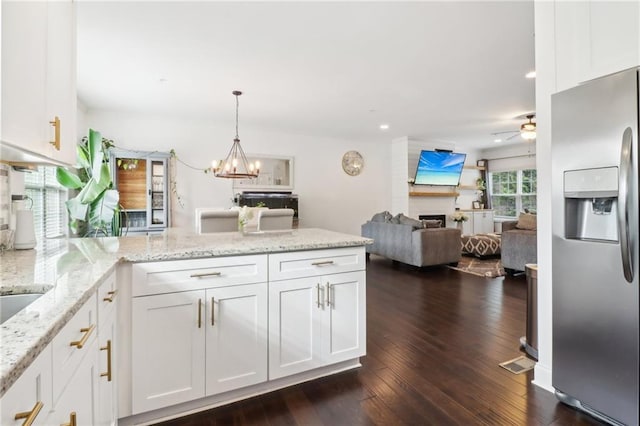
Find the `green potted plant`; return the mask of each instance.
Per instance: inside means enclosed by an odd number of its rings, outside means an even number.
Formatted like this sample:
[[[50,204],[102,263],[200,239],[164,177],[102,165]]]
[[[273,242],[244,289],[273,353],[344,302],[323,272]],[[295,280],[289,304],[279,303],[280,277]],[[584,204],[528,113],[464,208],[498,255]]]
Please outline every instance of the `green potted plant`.
[[[65,202],[69,216],[69,227],[74,234],[79,236],[120,235],[120,217],[119,194],[117,190],[113,188],[113,182],[108,162],[108,149],[113,146],[113,141],[102,138],[101,133],[90,129],[88,138],[83,138],[82,143],[77,145],[77,174],[62,167],[57,167],[56,176],[59,183],[69,189],[78,191],[77,195]]]

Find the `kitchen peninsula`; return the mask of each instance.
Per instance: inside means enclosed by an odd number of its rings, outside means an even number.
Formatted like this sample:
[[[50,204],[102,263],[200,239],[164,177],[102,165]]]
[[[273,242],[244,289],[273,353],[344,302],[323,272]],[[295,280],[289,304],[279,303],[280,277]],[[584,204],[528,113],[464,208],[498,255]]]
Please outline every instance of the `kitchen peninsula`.
[[[148,422],[222,404],[359,366],[359,358],[366,350],[364,246],[372,240],[318,229],[307,229],[261,234],[220,233],[197,236],[181,229],[171,229],[160,235],[94,239],[47,240],[41,250],[4,252],[1,261],[1,294],[45,291],[44,295],[1,326],[0,390],[3,425],[17,413],[28,415],[40,410],[34,425],[68,421],[72,414],[79,423],[106,424],[120,417],[119,424]],[[38,391],[31,391],[31,380],[38,384]]]

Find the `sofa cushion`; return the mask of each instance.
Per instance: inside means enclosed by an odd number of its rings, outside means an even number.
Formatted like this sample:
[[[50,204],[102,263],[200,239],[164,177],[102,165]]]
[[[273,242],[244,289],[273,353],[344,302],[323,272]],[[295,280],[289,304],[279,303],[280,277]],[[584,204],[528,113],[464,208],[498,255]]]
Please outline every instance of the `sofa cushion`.
[[[378,213],[374,214],[371,220],[373,222],[390,222],[393,216],[387,211],[385,211]]]
[[[438,228],[442,227],[442,221],[440,220],[434,220],[424,219],[426,220],[422,220],[422,223],[424,228]]]
[[[517,229],[530,230],[537,230],[537,218],[535,214],[525,213],[520,213],[516,227]]]
[[[423,225],[422,221],[408,217],[401,213],[400,213],[393,218],[392,218],[391,222],[394,223],[406,225],[409,225],[413,227],[413,229],[422,229]]]

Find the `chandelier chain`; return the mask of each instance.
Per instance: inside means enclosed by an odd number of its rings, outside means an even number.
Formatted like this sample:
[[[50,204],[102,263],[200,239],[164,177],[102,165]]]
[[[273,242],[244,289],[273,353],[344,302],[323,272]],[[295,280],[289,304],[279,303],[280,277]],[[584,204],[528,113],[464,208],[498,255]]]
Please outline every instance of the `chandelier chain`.
[[[238,125],[238,117],[239,103],[239,99],[237,94],[236,97],[236,120],[235,124],[236,128],[236,134],[235,138],[238,139],[239,139]]]

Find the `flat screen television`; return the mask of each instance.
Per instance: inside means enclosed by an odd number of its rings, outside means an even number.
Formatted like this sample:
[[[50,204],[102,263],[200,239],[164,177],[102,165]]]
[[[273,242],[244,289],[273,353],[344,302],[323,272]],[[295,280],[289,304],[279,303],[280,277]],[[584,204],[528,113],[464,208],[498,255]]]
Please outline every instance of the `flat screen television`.
[[[457,186],[459,183],[464,164],[467,154],[442,151],[436,151],[422,150],[419,158],[414,181],[414,184],[423,185]]]

